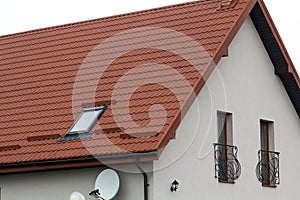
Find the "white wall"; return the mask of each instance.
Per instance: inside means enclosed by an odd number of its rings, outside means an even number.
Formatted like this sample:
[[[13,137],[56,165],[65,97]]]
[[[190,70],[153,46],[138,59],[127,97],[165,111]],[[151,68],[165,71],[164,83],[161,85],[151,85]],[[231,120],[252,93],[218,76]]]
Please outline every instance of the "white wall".
[[[7,175],[0,175],[1,199],[5,200],[68,200],[71,193],[75,191],[80,192],[85,196],[86,200],[92,200],[93,198],[89,197],[88,193],[94,189],[94,185],[97,175],[106,167],[97,167],[93,168],[79,169],[33,173]],[[135,165],[125,165],[121,166],[115,166],[122,171],[118,171],[120,178],[120,191],[114,200],[123,200],[142,199],[144,198],[143,181],[143,176],[138,173],[128,173],[131,171],[137,172]],[[152,191],[152,174],[149,172],[150,194],[150,200],[153,200]],[[152,167],[152,163],[142,165],[146,170],[150,170]]]
[[[300,165],[298,151],[300,144],[300,126],[299,119],[279,78],[274,75],[274,68],[252,23],[250,18],[248,18],[231,44],[229,50],[229,57],[222,58],[213,74],[207,82],[207,86],[202,90],[181,124],[177,131],[177,137],[167,146],[159,160],[154,162],[154,199],[170,199],[174,200],[191,199],[213,200],[217,199],[244,200],[251,199],[261,200],[270,199],[274,200],[291,199],[298,199],[298,186]],[[219,183],[214,177],[214,158],[212,149],[213,143],[217,141],[217,110],[226,111],[233,113],[233,144],[239,147],[238,158],[242,166],[242,174],[235,184],[229,184]],[[261,186],[256,177],[255,170],[258,158],[257,153],[260,147],[259,124],[260,119],[274,120],[275,140],[275,150],[280,152],[280,174],[281,184],[276,188],[266,188]],[[170,185],[174,178],[180,183],[178,192],[174,193],[170,192]]]

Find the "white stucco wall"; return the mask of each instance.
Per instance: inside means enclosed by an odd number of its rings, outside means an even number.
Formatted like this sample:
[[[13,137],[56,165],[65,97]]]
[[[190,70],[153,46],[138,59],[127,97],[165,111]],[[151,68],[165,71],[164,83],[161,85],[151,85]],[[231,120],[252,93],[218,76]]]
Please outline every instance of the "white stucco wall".
[[[274,68],[252,23],[250,18],[248,18],[232,42],[229,49],[229,57],[223,57],[213,74],[207,82],[207,86],[202,90],[178,129],[176,139],[169,143],[159,160],[154,162],[154,199],[174,200],[191,199],[212,200],[217,199],[236,200],[295,199],[299,198],[298,187],[300,162],[298,154],[298,149],[300,145],[300,126],[299,119],[280,80],[274,73]],[[233,144],[239,148],[238,157],[242,167],[242,174],[235,184],[228,184],[220,183],[214,177],[214,166],[213,145],[217,140],[217,110],[226,111],[233,113]],[[261,186],[256,177],[255,170],[258,159],[258,151],[260,147],[260,135],[259,123],[260,119],[274,120],[275,140],[275,150],[280,152],[280,174],[281,184],[276,188],[266,188]],[[180,183],[178,192],[174,193],[170,192],[170,184],[175,178]]]
[[[90,200],[95,199],[88,196],[88,194],[94,189],[94,184],[97,176],[105,167],[96,167],[92,168],[67,170],[41,172],[37,173],[16,174],[10,175],[0,175],[1,199],[5,200],[68,200],[71,193],[76,191],[81,193],[85,196],[86,200]],[[142,199],[144,198],[143,181],[143,176],[138,173],[128,173],[132,171],[137,172],[135,165],[123,165],[121,166],[114,166],[119,169],[118,173],[120,177],[120,191],[114,200],[123,200]],[[149,189],[150,196],[149,200],[153,200],[152,191],[152,174],[148,173],[149,181],[150,185]],[[152,163],[140,165],[148,171],[151,171]]]

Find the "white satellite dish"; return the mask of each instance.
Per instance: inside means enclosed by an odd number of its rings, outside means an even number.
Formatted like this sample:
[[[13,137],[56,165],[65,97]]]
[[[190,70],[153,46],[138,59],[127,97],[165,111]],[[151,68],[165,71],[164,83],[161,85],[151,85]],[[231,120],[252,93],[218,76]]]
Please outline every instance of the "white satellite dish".
[[[117,172],[111,169],[105,169],[107,170],[103,170],[98,176],[95,183],[95,189],[99,189],[100,195],[100,197],[104,199],[105,200],[110,200],[114,198],[117,194],[119,190],[120,184],[119,176],[118,176]]]

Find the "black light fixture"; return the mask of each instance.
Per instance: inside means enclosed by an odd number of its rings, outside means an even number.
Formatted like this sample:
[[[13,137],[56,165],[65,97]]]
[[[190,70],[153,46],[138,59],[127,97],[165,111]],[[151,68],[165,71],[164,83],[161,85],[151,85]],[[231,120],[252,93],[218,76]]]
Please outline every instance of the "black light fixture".
[[[92,191],[89,193],[90,196],[98,199],[102,199],[100,195],[99,189],[96,189]]]
[[[171,185],[171,189],[170,187],[171,192],[176,192],[178,190],[179,182],[176,180],[174,180]]]

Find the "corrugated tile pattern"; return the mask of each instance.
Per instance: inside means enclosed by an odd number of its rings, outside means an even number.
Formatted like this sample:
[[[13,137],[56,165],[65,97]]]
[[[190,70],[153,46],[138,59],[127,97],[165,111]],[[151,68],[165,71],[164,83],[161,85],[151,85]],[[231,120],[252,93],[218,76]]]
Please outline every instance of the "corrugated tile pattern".
[[[104,155],[119,154],[125,152],[148,152],[157,150],[165,138],[173,134],[168,132],[171,126],[175,126],[174,121],[180,113],[180,103],[186,103],[191,91],[185,84],[186,80],[194,89],[199,82],[211,59],[224,41],[248,4],[248,0],[239,0],[234,8],[220,10],[221,0],[205,0],[112,17],[55,27],[0,37],[0,80],[0,136],[1,146],[19,145],[21,147],[6,151],[0,151],[0,163],[4,164],[86,157],[90,155]],[[119,52],[123,54],[113,61],[110,66],[99,66],[100,61],[88,64],[89,70],[79,77],[77,75],[79,69],[90,52],[99,44],[115,34],[140,27],[157,27],[174,30],[192,38],[204,47],[208,53],[189,58],[202,67],[197,70],[186,60],[181,57],[170,52],[159,49],[151,48],[140,49],[122,53],[122,47],[115,43],[110,44],[107,48],[107,52]],[[81,141],[71,141],[58,143],[56,138],[49,137],[45,138],[38,136],[53,135],[65,135],[74,120],[73,111],[77,110],[75,116],[80,112],[82,104],[111,99],[116,85],[121,83],[125,85],[121,89],[115,104],[109,106],[99,121],[101,128],[109,130],[121,126],[124,130],[99,134],[95,133],[92,139]],[[125,132],[138,133],[154,132],[155,127],[162,127],[154,136],[138,138],[130,137],[124,139],[119,136]],[[93,92],[95,85],[89,85],[89,80],[99,80],[98,74],[89,73],[90,70],[100,71],[107,67],[96,88],[95,99],[90,99],[87,93]],[[71,99],[75,80],[79,82],[83,88],[82,93],[76,95],[77,99]],[[127,114],[128,102],[128,94],[130,94],[129,107],[130,116],[139,127],[132,127]],[[159,34],[152,39],[163,46],[169,45]],[[170,67],[163,70],[155,68],[156,64],[166,65]],[[171,89],[164,86],[164,83],[173,85],[176,90],[176,96]],[[193,52],[193,46],[186,46],[185,53]],[[139,73],[127,73],[141,65]],[[152,106],[158,104],[162,106],[167,116],[162,116],[161,107]],[[27,140],[28,137],[43,138],[38,140]],[[142,81],[147,81],[152,84],[140,85]],[[182,75],[183,79],[178,77],[174,70]],[[181,45],[172,44],[175,49]],[[109,53],[104,58],[111,59]],[[117,114],[118,122],[114,119]],[[131,95],[132,88],[136,88]],[[73,109],[72,105],[79,105]]]

